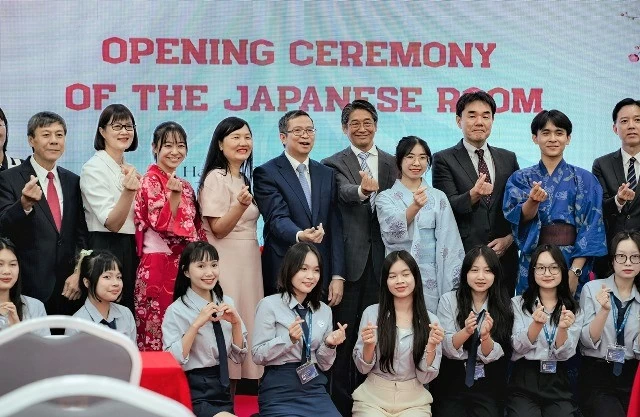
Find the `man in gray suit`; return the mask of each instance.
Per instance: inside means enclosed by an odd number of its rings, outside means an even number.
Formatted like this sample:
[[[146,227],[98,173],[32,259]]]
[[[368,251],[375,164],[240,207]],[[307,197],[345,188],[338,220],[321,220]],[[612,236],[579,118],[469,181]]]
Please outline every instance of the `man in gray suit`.
[[[351,416],[352,403],[351,394],[363,378],[358,373],[351,357],[357,336],[360,319],[365,308],[378,302],[378,294],[381,266],[384,259],[384,249],[374,203],[377,193],[390,188],[398,177],[398,173],[395,163],[395,157],[374,146],[374,138],[377,128],[378,115],[373,105],[363,100],[356,100],[343,107],[341,118],[342,130],[352,143],[349,147],[323,160],[322,163],[334,169],[338,188],[338,206],[342,215],[346,271],[344,292],[341,304],[334,308],[334,320],[343,324],[348,324],[346,342],[339,346],[336,359],[332,368],[332,380],[331,389],[333,401],[343,416]]]
[[[487,141],[490,135],[496,109],[496,103],[490,95],[483,91],[462,94],[456,105],[456,121],[463,134],[463,139],[454,146],[434,154],[432,172],[433,186],[447,195],[456,218],[462,241],[466,252],[478,244],[485,244],[492,248],[500,258],[507,289],[510,295],[514,295],[518,272],[518,262],[517,247],[513,243],[511,224],[505,220],[502,208],[505,185],[511,174],[519,169],[516,156],[513,152],[487,145]]]

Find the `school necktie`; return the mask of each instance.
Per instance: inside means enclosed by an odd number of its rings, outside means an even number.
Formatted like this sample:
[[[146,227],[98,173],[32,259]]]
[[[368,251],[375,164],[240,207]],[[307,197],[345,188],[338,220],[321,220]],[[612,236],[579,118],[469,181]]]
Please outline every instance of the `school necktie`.
[[[311,191],[310,186],[305,174],[306,172],[306,166],[301,163],[296,169],[298,173],[298,178],[308,204],[309,209],[311,209]]]
[[[48,172],[46,176],[48,180],[47,192],[46,199],[48,204],[56,226],[57,230],[60,231],[61,229],[61,221],[62,219],[61,214],[59,197],[54,183],[55,179],[53,172]]]
[[[368,165],[367,160],[370,155],[368,152],[362,152],[357,155],[360,160],[360,167],[362,172],[363,171],[370,176],[369,177],[373,178],[373,175]],[[375,207],[375,198],[377,194],[376,192],[372,192],[369,196],[369,202],[373,211]]]
[[[635,170],[635,163],[636,159],[635,157],[631,157],[629,161],[628,171],[627,176],[627,181],[629,184],[629,188],[633,190],[635,190],[635,189],[637,185],[637,180]]]
[[[309,339],[309,328],[305,318],[308,311],[308,309],[300,305],[296,305],[296,310],[299,316],[305,321],[301,324],[304,335],[304,338],[302,346],[302,351],[301,362],[306,364],[307,360],[306,349],[307,342]]]
[[[613,294],[613,300],[616,305],[617,309],[617,317],[613,317],[616,321],[617,327],[619,329],[623,322],[624,318],[627,308],[629,308],[631,304],[630,302],[623,307],[621,301]],[[613,366],[613,374],[616,376],[620,376],[622,372],[624,363],[615,362]],[[616,343],[620,346],[624,346],[624,329],[617,334]]]
[[[475,369],[476,362],[477,352],[480,342],[480,329],[478,325],[472,336],[470,348],[468,352],[468,356],[466,364],[466,368],[465,385],[468,387],[472,387],[474,383]],[[480,324],[485,312],[484,308],[480,313],[477,314],[477,323]]]
[[[492,183],[491,177],[489,172],[488,167],[484,159],[484,149],[478,149],[474,151],[478,156],[479,159],[478,164],[478,169],[479,175],[485,174],[485,182]],[[491,195],[487,195],[485,196],[481,196],[486,205],[489,206],[491,199]]]
[[[212,323],[218,352],[220,375],[220,382],[225,388],[229,386],[228,356],[224,336],[221,324],[218,320]]]
[[[116,325],[116,320],[115,318],[110,322],[105,319],[100,320],[100,324],[107,326],[112,329],[115,330],[117,330]]]

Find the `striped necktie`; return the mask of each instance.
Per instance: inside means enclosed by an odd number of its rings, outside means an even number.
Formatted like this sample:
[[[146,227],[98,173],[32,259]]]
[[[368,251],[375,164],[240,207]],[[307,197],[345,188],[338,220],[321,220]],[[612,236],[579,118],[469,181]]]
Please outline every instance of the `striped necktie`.
[[[308,204],[309,209],[311,210],[311,191],[309,183],[306,177],[306,166],[301,163],[296,169],[298,173],[298,178],[302,188],[304,194]]]
[[[367,160],[370,155],[368,152],[362,152],[357,155],[360,160],[360,165],[361,171],[365,172],[369,177],[373,178],[373,176],[369,166],[368,165]],[[369,196],[369,202],[373,211],[375,207],[375,200],[377,193],[373,191]]]
[[[492,183],[492,181],[488,167],[484,158],[484,149],[476,149],[475,152],[479,158],[478,163],[478,169],[479,175],[485,174],[485,182]],[[489,206],[491,199],[491,195],[483,195],[482,198],[486,205]]]
[[[629,160],[629,163],[627,176],[627,180],[630,189],[635,190],[637,183],[635,168],[635,164],[636,158],[632,156]]]

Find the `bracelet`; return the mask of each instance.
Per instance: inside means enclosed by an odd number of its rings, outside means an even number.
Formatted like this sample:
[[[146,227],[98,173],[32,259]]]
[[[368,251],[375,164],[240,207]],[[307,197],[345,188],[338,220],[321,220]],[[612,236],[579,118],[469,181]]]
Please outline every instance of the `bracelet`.
[[[425,348],[425,353],[427,353],[427,354],[436,352],[436,350],[437,349],[429,350]]]
[[[332,345],[328,344],[325,340],[324,343],[324,344],[327,348],[332,349],[336,349],[337,345]]]

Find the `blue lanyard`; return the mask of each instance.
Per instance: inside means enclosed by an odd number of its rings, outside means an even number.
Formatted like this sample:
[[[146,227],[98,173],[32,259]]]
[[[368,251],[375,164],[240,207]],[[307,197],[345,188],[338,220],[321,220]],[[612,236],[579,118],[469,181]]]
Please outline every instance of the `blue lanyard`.
[[[627,305],[624,317],[622,322],[618,328],[618,309],[614,299],[614,295],[611,293],[610,295],[612,312],[613,314],[614,328],[616,332],[616,337],[620,335],[624,330],[628,318],[630,314],[631,308],[630,304]]]
[[[312,318],[313,314],[311,308],[309,308],[307,313],[305,319],[304,319],[307,324],[309,331],[309,339],[307,340],[303,330],[302,339],[306,346],[306,353],[307,361],[311,363],[311,352],[312,330],[312,325],[313,321]],[[293,313],[296,318],[301,318],[297,313]],[[307,316],[309,320],[307,322]]]
[[[543,327],[544,332],[546,341],[547,341],[549,348],[549,355],[551,355],[551,351],[552,345],[554,342],[557,330],[557,326],[552,326],[551,329],[551,334],[547,329],[547,327],[546,322]]]

